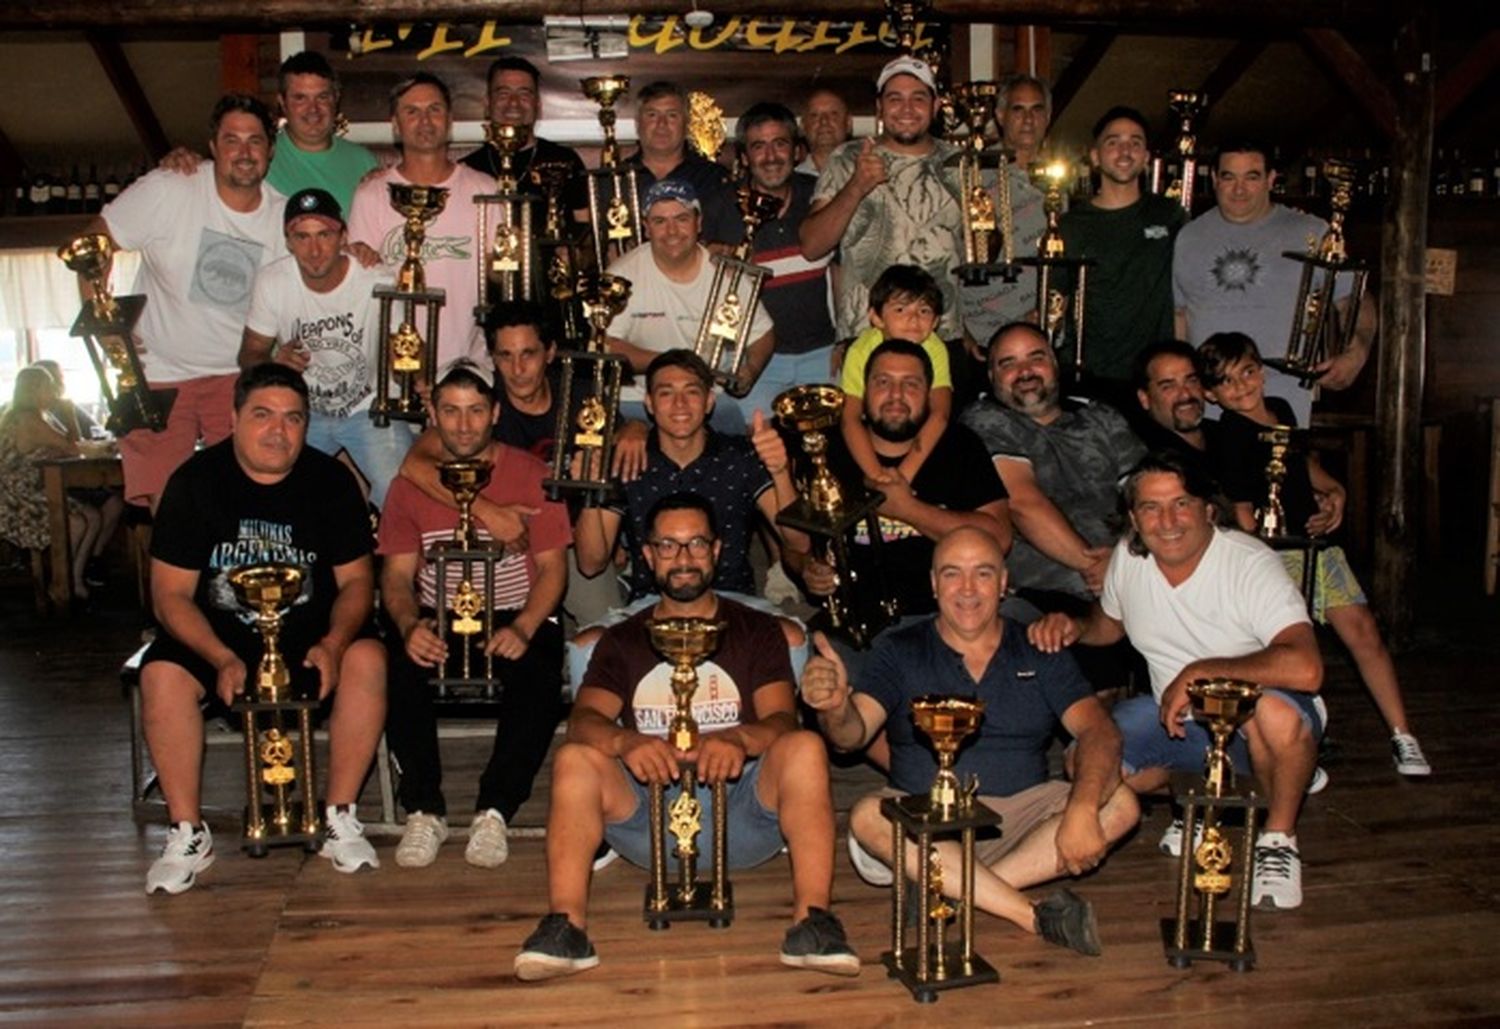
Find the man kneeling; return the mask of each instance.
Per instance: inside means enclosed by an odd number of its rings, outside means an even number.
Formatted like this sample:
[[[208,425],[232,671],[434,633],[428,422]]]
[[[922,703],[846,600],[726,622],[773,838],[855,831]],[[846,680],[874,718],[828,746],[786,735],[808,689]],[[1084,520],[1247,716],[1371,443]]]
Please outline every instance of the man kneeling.
[[[961,781],[978,776],[980,802],[1003,815],[1002,835],[976,845],[975,905],[1083,955],[1099,955],[1100,947],[1092,906],[1064,887],[1035,905],[1021,891],[1065,874],[1079,876],[1099,866],[1112,845],[1135,825],[1140,813],[1134,794],[1120,781],[1121,735],[1073,662],[1034,649],[1021,626],[998,614],[1007,579],[1002,553],[991,535],[966,526],[949,533],[935,548],[931,580],[939,611],[933,618],[889,632],[875,646],[852,692],[842,661],[824,638],[816,637],[818,655],[808,661],[802,695],[837,750],[859,751],[885,726],[891,743],[891,789],[861,798],[851,811],[850,830],[864,850],[889,865],[892,859],[892,826],[879,809],[883,796],[927,793],[938,769],[933,751],[912,722],[911,701],[928,693],[976,696],[986,704],[978,734],[961,749],[955,769]],[[1073,783],[1048,779],[1046,751],[1059,722],[1076,741],[1070,759]],[[955,896],[962,879],[958,843],[938,843],[945,889]],[[919,858],[909,845],[905,868],[917,870]]]
[[[648,788],[677,779],[680,761],[695,761],[704,811],[709,810],[707,786],[727,781],[727,851],[730,868],[752,867],[776,856],[785,842],[792,863],[794,920],[780,951],[783,964],[854,976],[861,966],[837,918],[828,911],[832,886],[834,822],[826,752],[816,733],[798,730],[786,641],[775,619],[715,593],[711,587],[720,549],[712,506],[697,494],[675,493],[659,500],[648,517],[644,555],[659,588],[660,602],[603,631],[575,700],[565,742],[555,754],[547,837],[549,911],[514,961],[517,978],[535,980],[579,972],[599,964],[585,931],[591,866],[601,838],[634,864],[649,866]],[[649,620],[681,617],[711,618],[726,623],[716,652],[696,668],[700,685],[692,706],[701,731],[699,748],[689,755],[674,750],[664,738],[676,704],[669,684],[670,666],[650,647]],[[712,853],[711,830],[705,826],[701,849]]]

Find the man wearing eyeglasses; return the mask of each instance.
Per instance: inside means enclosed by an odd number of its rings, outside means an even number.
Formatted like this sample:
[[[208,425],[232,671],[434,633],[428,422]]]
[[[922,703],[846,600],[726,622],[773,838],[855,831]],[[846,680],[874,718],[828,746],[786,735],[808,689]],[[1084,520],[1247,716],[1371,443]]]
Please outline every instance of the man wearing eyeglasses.
[[[727,782],[727,857],[730,868],[752,867],[775,857],[785,845],[791,857],[794,916],[779,953],[783,964],[840,975],[858,975],[860,963],[830,907],[833,872],[834,821],[826,752],[818,734],[798,729],[791,668],[775,620],[713,590],[722,545],[713,504],[697,494],[681,492],[662,497],[650,509],[641,557],[650,570],[660,599],[603,633],[573,705],[566,740],[555,755],[547,831],[548,911],[515,960],[515,974],[524,981],[573,974],[597,966],[599,959],[586,933],[591,864],[602,840],[639,867],[650,864],[648,786],[676,781],[682,762],[695,763],[700,783],[700,803],[708,807],[708,787]],[[692,709],[702,731],[698,747],[688,754],[673,749],[665,739],[676,706],[670,682],[671,667],[652,648],[648,627],[657,618],[706,618],[724,623],[717,650],[700,665]],[[710,828],[701,843],[707,854],[715,845]]]

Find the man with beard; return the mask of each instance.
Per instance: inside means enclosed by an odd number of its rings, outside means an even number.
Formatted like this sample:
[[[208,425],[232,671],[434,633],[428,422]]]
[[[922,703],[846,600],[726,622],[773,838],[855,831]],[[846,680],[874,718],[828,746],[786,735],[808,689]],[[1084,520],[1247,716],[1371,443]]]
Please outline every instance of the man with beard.
[[[797,165],[796,170],[816,178],[826,166],[832,152],[850,139],[853,133],[853,119],[847,104],[841,96],[831,89],[816,89],[808,98],[801,120],[801,133],[807,152],[803,161]]]
[[[895,474],[876,485],[886,498],[878,511],[882,537],[877,552],[860,525],[850,556],[868,584],[876,581],[872,562],[878,555],[881,575],[899,606],[900,626],[930,615],[936,608],[929,581],[934,543],[963,525],[978,529],[992,537],[1003,554],[1011,548],[1012,536],[1006,489],[978,436],[965,426],[951,422],[910,484]],[[932,371],[929,357],[921,347],[907,340],[889,339],[877,346],[866,365],[863,428],[882,468],[895,469],[910,452],[929,413]],[[818,558],[789,551],[785,563],[800,573],[809,592],[819,597],[834,593],[837,571]],[[860,483],[863,477],[836,435],[829,456],[831,468],[842,483]],[[855,676],[864,657],[842,641],[837,644]]]
[[[411,441],[409,433],[378,428],[368,416],[379,362],[379,310],[371,290],[389,278],[382,270],[364,268],[346,254],[347,234],[341,208],[333,196],[321,189],[305,189],[294,194],[286,203],[284,218],[288,256],[268,266],[257,279],[238,357],[242,368],[272,359],[301,371],[309,381],[311,418],[306,444],[334,456],[343,453],[367,483],[371,503],[379,509]]]
[[[1164,340],[1150,345],[1140,352],[1135,363],[1136,396],[1143,414],[1133,421],[1133,427],[1150,451],[1169,451],[1191,466],[1196,474],[1209,481],[1218,478],[1212,463],[1217,459],[1218,422],[1205,417],[1206,397],[1193,347],[1178,340]]]
[[[1173,242],[1187,215],[1176,201],[1144,191],[1140,179],[1151,157],[1145,117],[1131,107],[1111,107],[1095,124],[1089,158],[1099,177],[1099,189],[1092,199],[1073,205],[1060,221],[1069,256],[1094,260],[1087,279],[1085,365],[1094,393],[1127,413],[1134,357],[1148,344],[1170,337],[1173,328],[1171,282]]]
[[[133,289],[148,297],[137,328],[145,377],[153,389],[172,389],[178,392],[162,432],[137,429],[120,439],[126,502],[155,506],[171,473],[192,454],[200,438],[209,446],[229,436],[238,347],[259,268],[286,253],[282,226],[283,196],[265,181],[275,136],[271,114],[257,98],[232,93],[217,101],[210,118],[210,160],[188,175],[161,169],[136,181],[94,219],[85,232],[107,234],[118,249],[140,250],[143,264]]]
[[[1112,523],[1117,507],[1116,483],[1145,455],[1145,448],[1114,408],[1059,396],[1057,357],[1039,329],[1027,322],[1001,327],[989,346],[989,371],[992,393],[966,411],[962,420],[982,438],[1010,495],[1010,511],[1019,536],[1007,562],[1020,602],[1013,607],[1014,616],[1028,622],[1040,612],[1066,608],[1082,610],[1101,587],[1116,533]]]
[[[567,581],[567,549],[571,536],[564,504],[545,501],[542,482],[549,470],[538,458],[490,438],[499,409],[489,369],[462,359],[443,369],[429,399],[430,417],[447,459],[480,459],[492,465],[491,479],[481,495],[496,506],[524,505],[534,513],[527,519],[524,550],[508,553],[494,565],[494,594],[489,598],[496,628],[488,638],[472,637],[475,662],[487,655],[497,656],[496,674],[503,685],[493,750],[481,777],[465,858],[472,865],[495,868],[508,857],[506,825],[529,795],[534,777],[545,758],[561,709],[562,629],[555,615]],[[428,545],[453,538],[459,512],[424,495],[410,480],[398,477],[392,484],[380,527],[381,596],[399,647],[392,647],[387,740],[402,769],[399,798],[407,814],[406,829],[395,854],[398,865],[420,868],[431,863],[448,834],[436,724],[429,678],[444,666],[457,668],[456,636],[440,637],[435,633],[435,611],[450,606],[466,570],[450,564],[447,582],[437,583],[435,566],[423,557]],[[480,540],[491,538],[482,521],[475,527]]]
[[[653,505],[641,551],[661,599],[605,631],[574,700],[566,741],[555,754],[547,838],[548,912],[514,959],[517,978],[536,981],[595,968],[599,959],[586,934],[591,865],[602,840],[638,866],[649,867],[649,785],[668,786],[680,776],[681,762],[696,764],[700,803],[709,811],[708,786],[727,782],[727,855],[730,868],[754,867],[788,850],[792,867],[793,920],[779,952],[782,964],[840,975],[858,975],[860,962],[830,910],[835,829],[827,757],[820,736],[798,727],[792,674],[775,620],[712,590],[720,547],[713,505],[691,492],[664,496]],[[649,632],[652,619],[705,618],[723,622],[718,649],[698,667],[693,709],[701,731],[698,748],[688,754],[673,749],[665,738],[676,705],[669,681],[672,666],[652,648]],[[698,846],[712,854],[713,830],[706,825]]]
[[[851,339],[865,328],[869,288],[881,272],[893,264],[913,264],[925,269],[944,290],[943,318],[936,331],[945,341],[957,340],[962,334],[953,272],[962,251],[962,208],[954,193],[955,172],[944,165],[956,148],[930,133],[937,100],[936,84],[930,67],[921,59],[903,55],[886,64],[877,78],[876,112],[884,131],[878,138],[847,142],[831,155],[819,179],[810,210],[800,229],[801,248],[807,260],[818,260],[838,250],[841,270],[837,286],[837,323],[839,339]]]
[[[484,341],[472,313],[479,300],[476,248],[477,215],[473,196],[493,192],[494,180],[452,160],[447,153],[452,124],[451,97],[446,83],[430,73],[420,72],[398,83],[390,92],[391,126],[402,156],[400,162],[369,177],[357,188],[349,219],[349,239],[372,248],[387,266],[399,265],[405,256],[404,217],[390,205],[390,184],[437,186],[449,191],[443,211],[427,225],[421,254],[428,286],[446,291],[440,319],[437,346],[437,365],[441,367],[463,356],[481,364],[485,358]]]
[[[760,225],[753,239],[753,261],[771,270],[759,297],[774,326],[776,348],[740,408],[748,420],[754,410],[769,411],[777,394],[796,385],[831,381],[835,334],[832,316],[831,271],[832,253],[813,261],[803,257],[799,241],[800,226],[807,215],[817,179],[793,169],[797,125],[791,111],[779,104],[762,102],[750,107],[738,121],[736,136],[741,161],[747,168],[752,188],[782,201],[777,216]]]

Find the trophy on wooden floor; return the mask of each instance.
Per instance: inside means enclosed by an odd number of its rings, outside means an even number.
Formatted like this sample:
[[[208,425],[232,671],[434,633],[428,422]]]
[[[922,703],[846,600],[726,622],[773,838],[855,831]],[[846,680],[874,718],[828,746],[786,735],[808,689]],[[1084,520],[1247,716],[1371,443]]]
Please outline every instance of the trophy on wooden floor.
[[[538,292],[539,261],[536,240],[535,208],[545,202],[544,198],[522,192],[514,166],[516,153],[529,141],[529,130],[519,126],[488,122],[485,127],[486,139],[499,156],[495,193],[474,195],[479,242],[483,252],[478,262],[480,310],[476,312],[476,318],[482,317],[483,310],[495,302],[536,299]]]
[[[698,838],[702,828],[702,806],[696,795],[696,767],[690,762],[681,763],[677,791],[668,809],[665,799],[667,787],[653,783],[650,788],[650,829],[651,877],[645,892],[644,917],[651,929],[666,929],[673,920],[707,920],[713,928],[728,927],[733,917],[732,889],[727,874],[727,816],[725,784],[721,781],[710,787],[713,831],[710,881],[701,883],[697,878]],[[693,700],[700,684],[695,667],[715,652],[727,623],[701,618],[652,619],[648,624],[652,647],[673,665],[670,682],[676,707],[666,741],[682,754],[698,749],[699,727],[693,713]],[[670,828],[679,871],[676,884],[669,887],[665,835]]]
[[[562,351],[557,355],[559,387],[551,475],[542,483],[550,499],[558,499],[566,492],[581,494],[586,504],[597,504],[614,488],[609,476],[615,449],[621,389],[628,366],[625,357],[607,351],[606,328],[627,305],[632,288],[628,279],[603,273],[580,274],[576,286],[591,333],[583,350]]]
[[[1351,203],[1356,170],[1346,162],[1330,160],[1323,163],[1323,175],[1329,185],[1331,211],[1327,229],[1319,241],[1309,237],[1307,253],[1288,251],[1281,255],[1302,264],[1302,273],[1296,298],[1292,326],[1285,357],[1265,359],[1264,364],[1297,378],[1303,387],[1312,388],[1321,376],[1320,364],[1345,352],[1353,341],[1370,266],[1348,257],[1343,226]],[[1341,301],[1336,290],[1342,280],[1350,283],[1347,297]]]
[[[969,131],[958,138],[959,153],[948,158],[944,164],[957,167],[959,197],[963,208],[963,261],[954,271],[965,285],[983,285],[998,275],[1010,283],[1019,276],[1020,268],[1015,264],[1013,213],[1011,199],[1009,154],[1003,145],[989,145],[984,130],[994,120],[999,84],[990,81],[963,82],[953,88],[953,95]],[[995,176],[994,193],[984,183],[984,173],[993,169]]]
[[[962,787],[954,770],[957,752],[964,740],[978,730],[985,704],[977,698],[932,694],[912,700],[912,716],[918,728],[932,741],[940,766],[929,795],[882,799],[881,811],[892,823],[893,886],[892,903],[892,949],[881,956],[890,976],[901,981],[921,1004],[936,1001],[938,991],[1000,981],[997,970],[974,952],[975,839],[976,829],[1000,826],[1002,816],[976,801],[977,780]],[[933,838],[958,834],[961,854],[961,878],[958,896],[951,901],[943,895],[943,873]],[[906,879],[906,845],[910,839],[918,856],[914,896]],[[907,947],[906,905],[917,904],[915,947]],[[954,945],[946,940],[947,921],[957,918],[960,936]]]
[[[139,428],[162,431],[178,392],[174,389],[151,389],[147,382],[132,333],[147,300],[139,294],[116,297],[111,294],[108,282],[115,245],[106,233],[82,235],[57,250],[58,257],[87,283],[90,293],[69,333],[83,340],[99,380],[101,393],[110,413],[104,426],[117,437]],[[112,367],[118,380],[112,385],[109,372]]]
[[[1207,94],[1199,91],[1171,90],[1168,94],[1168,105],[1178,124],[1178,133],[1175,143],[1177,175],[1169,177],[1169,170],[1164,168],[1163,158],[1157,157],[1150,162],[1149,191],[1177,201],[1185,211],[1191,214],[1196,187],[1197,138],[1195,132],[1195,122],[1207,106]]]
[[[1174,968],[1186,968],[1195,960],[1225,961],[1234,972],[1253,969],[1255,957],[1249,934],[1251,887],[1254,876],[1254,846],[1258,813],[1267,803],[1252,783],[1238,785],[1228,750],[1230,735],[1253,715],[1262,690],[1257,684],[1233,679],[1198,679],[1187,686],[1194,716],[1206,721],[1213,740],[1206,752],[1204,779],[1174,777],[1174,794],[1183,811],[1183,844],[1178,873],[1176,918],[1161,921],[1167,959]],[[1237,848],[1234,844],[1235,831],[1220,824],[1222,810],[1243,809],[1244,824]],[[1215,921],[1218,899],[1234,892],[1234,921]],[[1197,897],[1197,918],[1192,918],[1192,900]]]
[[[262,656],[234,707],[243,714],[247,778],[247,798],[242,846],[253,857],[265,856],[269,847],[301,843],[309,852],[319,848],[322,820],[317,802],[312,717],[319,704],[316,688],[292,689],[293,675],[278,647],[283,619],[304,591],[304,569],[286,562],[239,566],[224,573],[239,605],[252,613],[263,644]],[[295,733],[288,726],[289,717],[295,717]]]
[[[898,616],[897,606],[884,581],[878,508],[885,500],[884,494],[841,483],[827,466],[827,433],[837,430],[845,399],[843,391],[830,385],[802,385],[778,394],[771,407],[782,428],[800,435],[807,460],[798,480],[798,498],[777,514],[777,523],[812,536],[820,560],[835,569],[835,591],[823,600],[830,629],[847,637],[859,648],[868,646],[876,634]],[[869,543],[870,558],[857,568],[850,558],[854,538],[861,528]]]
[[[717,381],[732,393],[737,391],[738,375],[746,357],[754,315],[764,281],[770,274],[769,269],[750,260],[755,232],[765,222],[778,216],[783,202],[778,198],[755,190],[747,184],[739,188],[737,195],[744,228],[744,237],[729,255],[714,253],[711,258],[714,268],[708,299],[695,337],[693,350],[706,362]]]
[[[447,188],[393,182],[389,184],[390,203],[404,218],[405,258],[393,287],[377,286],[372,293],[379,302],[380,332],[379,363],[370,415],[377,426],[387,427],[391,420],[422,421],[426,418],[417,386],[419,381],[430,389],[436,370],[437,339],[440,312],[445,300],[445,290],[427,288],[422,258],[426,226],[440,215],[447,203]],[[425,334],[417,328],[419,311],[425,314]],[[400,304],[401,314],[399,324],[394,317],[394,306]]]
[[[1063,210],[1065,190],[1076,170],[1063,160],[1034,164],[1029,172],[1033,181],[1044,193],[1045,229],[1039,240],[1037,256],[1020,259],[1020,263],[1037,267],[1037,324],[1055,350],[1060,351],[1071,337],[1073,348],[1072,370],[1076,376],[1082,377],[1084,366],[1085,305],[1088,270],[1095,262],[1091,259],[1068,256],[1060,228],[1060,218]],[[1073,289],[1066,293],[1057,281],[1059,273],[1071,277]]]
[[[614,258],[639,245],[642,241],[638,185],[636,169],[622,166],[615,130],[617,115],[613,105],[628,90],[630,80],[626,75],[592,76],[581,80],[583,94],[600,105],[598,119],[604,134],[599,167],[589,171],[588,194],[596,264],[603,271]]]
[[[429,680],[440,698],[478,694],[484,699],[493,699],[497,686],[493,655],[484,653],[484,647],[497,628],[494,617],[497,566],[505,557],[504,549],[477,535],[472,511],[473,503],[492,478],[493,464],[481,458],[460,458],[438,463],[439,482],[452,494],[460,514],[452,538],[429,545],[426,557],[433,567],[437,597],[434,632],[448,648],[448,655]]]

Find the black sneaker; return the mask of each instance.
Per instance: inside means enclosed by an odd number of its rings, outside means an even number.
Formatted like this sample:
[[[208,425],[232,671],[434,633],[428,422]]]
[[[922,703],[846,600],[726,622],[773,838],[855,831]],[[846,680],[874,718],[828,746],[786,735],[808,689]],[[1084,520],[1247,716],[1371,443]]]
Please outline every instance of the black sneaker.
[[[528,937],[514,962],[514,971],[517,978],[523,981],[537,981],[579,972],[598,966],[599,959],[585,932],[572,925],[565,914],[551,913],[542,918],[536,930]]]
[[[810,907],[807,916],[787,931],[780,954],[781,962],[786,965],[846,976],[858,976],[861,965],[860,960],[847,941],[845,931],[838,918],[822,908]]]
[[[1102,952],[1095,918],[1091,905],[1070,890],[1064,888],[1056,891],[1034,907],[1037,932],[1047,941],[1088,956],[1099,956]]]

